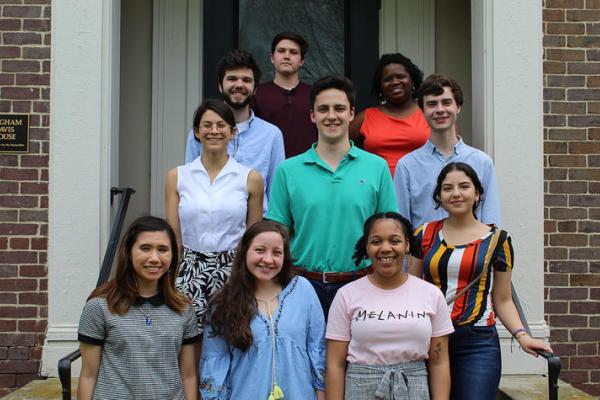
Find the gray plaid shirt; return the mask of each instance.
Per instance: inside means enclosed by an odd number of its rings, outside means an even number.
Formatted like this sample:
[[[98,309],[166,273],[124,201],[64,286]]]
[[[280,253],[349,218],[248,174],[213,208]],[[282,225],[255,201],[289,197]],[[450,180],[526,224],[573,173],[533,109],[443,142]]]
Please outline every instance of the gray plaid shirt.
[[[179,354],[183,345],[190,344],[199,339],[198,327],[193,309],[190,305],[181,315],[169,308],[164,302],[161,296],[157,295],[151,298],[138,300],[124,316],[113,314],[108,310],[106,299],[100,297],[89,300],[85,305],[80,319],[78,340],[84,343],[102,346],[101,363],[93,399],[184,399],[182,384],[179,371]],[[146,322],[146,314],[151,318],[151,325]]]

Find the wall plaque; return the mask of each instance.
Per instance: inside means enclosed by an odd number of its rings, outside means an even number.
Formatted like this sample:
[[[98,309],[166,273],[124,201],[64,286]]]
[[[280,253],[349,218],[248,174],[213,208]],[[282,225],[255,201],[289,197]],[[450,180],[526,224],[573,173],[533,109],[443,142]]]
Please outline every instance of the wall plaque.
[[[27,153],[29,149],[28,147],[29,141],[29,115],[25,114],[0,114],[0,153]]]

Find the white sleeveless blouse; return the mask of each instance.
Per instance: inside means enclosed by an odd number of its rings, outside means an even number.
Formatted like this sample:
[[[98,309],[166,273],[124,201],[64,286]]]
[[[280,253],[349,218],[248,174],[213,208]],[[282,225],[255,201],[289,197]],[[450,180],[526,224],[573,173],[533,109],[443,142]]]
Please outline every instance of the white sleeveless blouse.
[[[190,163],[177,167],[178,175],[177,188],[180,199],[179,204],[179,215],[183,246],[199,252],[217,252],[235,249],[246,227],[248,195],[247,184],[248,175],[251,169],[240,164],[231,157],[211,184],[207,171],[201,161],[201,157],[198,157]]]

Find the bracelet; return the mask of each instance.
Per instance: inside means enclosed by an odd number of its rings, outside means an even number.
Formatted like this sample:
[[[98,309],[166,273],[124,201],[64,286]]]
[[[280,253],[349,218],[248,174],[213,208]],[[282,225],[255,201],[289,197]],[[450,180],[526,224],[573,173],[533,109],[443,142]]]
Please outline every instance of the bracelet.
[[[513,337],[517,338],[517,335],[522,332],[526,334],[528,334],[526,329],[523,327],[517,329],[512,332],[511,333]]]

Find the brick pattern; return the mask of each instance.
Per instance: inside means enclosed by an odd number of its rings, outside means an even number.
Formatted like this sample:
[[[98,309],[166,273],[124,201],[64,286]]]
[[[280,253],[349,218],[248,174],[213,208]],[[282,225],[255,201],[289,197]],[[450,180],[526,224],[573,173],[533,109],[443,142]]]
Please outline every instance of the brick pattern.
[[[30,149],[28,154],[16,155],[0,154],[0,397],[35,378],[38,374],[47,322],[47,261],[48,181],[50,66],[50,0],[0,0],[0,113],[18,113],[30,115]]]
[[[543,11],[544,53],[543,65],[544,75],[545,257],[545,312],[550,327],[553,349],[561,356],[563,363],[562,379],[593,395],[600,395],[600,139],[600,30],[600,0],[545,0]]]

